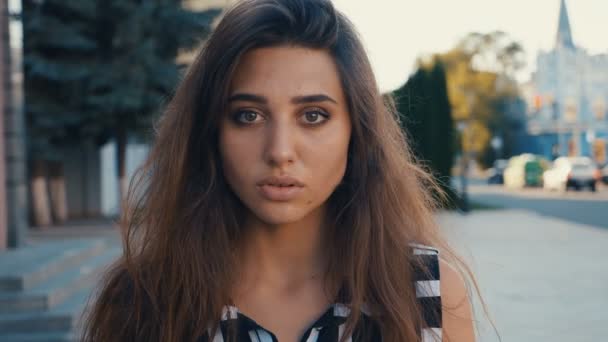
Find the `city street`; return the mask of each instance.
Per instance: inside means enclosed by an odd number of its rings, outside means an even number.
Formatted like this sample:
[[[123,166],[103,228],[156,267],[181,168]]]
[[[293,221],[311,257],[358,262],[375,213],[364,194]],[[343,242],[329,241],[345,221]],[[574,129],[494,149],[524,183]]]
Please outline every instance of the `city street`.
[[[471,201],[486,205],[505,208],[524,209],[536,212],[543,215],[567,220],[573,222],[585,224],[608,229],[608,186],[600,186],[596,194],[586,190],[580,191],[569,191],[565,193],[554,191],[546,191],[541,188],[508,189],[500,185],[486,185],[481,181],[474,182],[468,187]]]
[[[480,335],[479,341],[530,342],[546,341],[559,342],[590,342],[605,341],[608,334],[608,271],[608,259],[605,254],[608,243],[608,230],[593,227],[544,216],[524,210],[480,210],[467,215],[455,213],[443,213],[438,216],[440,224],[452,244],[471,265],[490,313],[495,323],[500,339],[496,335],[479,305],[474,306]]]

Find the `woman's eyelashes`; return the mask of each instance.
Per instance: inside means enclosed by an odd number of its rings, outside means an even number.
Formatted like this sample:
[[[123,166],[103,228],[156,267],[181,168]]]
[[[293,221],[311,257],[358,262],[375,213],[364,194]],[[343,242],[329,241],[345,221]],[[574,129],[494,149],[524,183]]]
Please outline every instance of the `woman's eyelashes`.
[[[305,125],[316,126],[320,125],[327,121],[330,117],[328,113],[322,109],[318,108],[311,108],[304,111],[298,118],[301,122],[305,124]]]
[[[305,110],[298,115],[298,121],[305,125],[312,126],[318,126],[329,120],[330,116],[326,111],[320,108],[311,108]],[[234,112],[231,119],[237,124],[243,126],[252,125],[266,121],[266,115],[250,109],[239,109]]]
[[[241,125],[249,125],[254,124],[261,121],[263,119],[262,115],[256,112],[257,111],[242,109],[244,110],[237,110],[232,116],[233,121],[238,124]]]

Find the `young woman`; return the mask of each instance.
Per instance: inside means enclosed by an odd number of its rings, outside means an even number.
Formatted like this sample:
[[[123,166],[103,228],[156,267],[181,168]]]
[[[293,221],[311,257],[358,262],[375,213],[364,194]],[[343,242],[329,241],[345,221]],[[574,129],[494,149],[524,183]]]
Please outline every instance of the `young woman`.
[[[424,341],[470,342],[474,340],[469,301],[463,279],[452,265],[462,265],[439,235],[433,221],[435,186],[430,176],[414,163],[393,111],[380,94],[366,54],[350,22],[326,0],[248,0],[235,5],[225,15],[187,73],[159,123],[155,145],[131,190],[121,223],[124,228],[125,253],[107,275],[86,323],[84,341],[383,341],[387,342]]]

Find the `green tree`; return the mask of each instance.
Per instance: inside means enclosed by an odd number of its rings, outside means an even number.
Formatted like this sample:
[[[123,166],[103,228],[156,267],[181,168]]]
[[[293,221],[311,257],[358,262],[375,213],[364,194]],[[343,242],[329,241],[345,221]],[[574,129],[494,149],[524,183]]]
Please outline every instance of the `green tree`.
[[[23,0],[25,97],[28,128],[28,154],[33,161],[61,161],[62,147],[84,142],[99,145],[111,138],[116,139],[118,148],[118,169],[121,195],[125,188],[125,148],[129,135],[145,136],[163,100],[170,95],[179,78],[180,67],[175,61],[179,53],[196,47],[209,31],[213,18],[219,14],[219,8],[196,13],[185,9],[178,0],[47,0],[43,1]]]
[[[447,207],[452,207],[455,203],[455,195],[450,185],[450,178],[453,161],[453,134],[454,130],[447,88],[444,66],[438,59],[426,65],[421,65],[415,74],[410,77],[405,85],[396,90],[393,94],[400,117],[402,127],[410,139],[413,150],[416,156],[434,175],[448,197],[448,202],[443,204]]]
[[[62,164],[62,147],[76,144],[92,135],[83,126],[90,120],[92,115],[84,110],[83,101],[87,80],[93,78],[94,58],[98,46],[91,27],[96,17],[95,3],[91,1],[41,1],[23,0],[25,110],[27,126],[28,156],[30,163],[30,183],[34,225],[42,226],[51,224],[52,218],[59,224],[67,217],[67,203]],[[50,193],[51,201],[47,196],[47,187]],[[50,176],[50,184],[47,184],[47,176]]]
[[[93,37],[85,35],[81,27],[88,25],[87,21],[94,19],[95,13],[92,1],[46,1],[43,6],[39,1],[25,0],[23,4],[25,93],[28,127],[29,156],[34,159],[59,159],[61,154],[57,147],[80,139],[79,125],[85,120],[82,107],[82,86],[85,80],[92,76],[92,57],[98,47]]]
[[[97,13],[96,38],[99,48],[96,55],[95,77],[89,82],[85,105],[86,110],[94,114],[94,124],[102,126],[102,136],[114,137],[117,141],[118,173],[121,194],[125,193],[127,185],[125,174],[125,149],[130,132],[143,137],[149,133],[151,123],[163,100],[170,95],[179,78],[179,67],[176,63],[176,58],[181,50],[194,48],[208,34],[213,18],[219,14],[219,10],[215,9],[202,12],[192,12],[183,8],[179,0],[156,0],[152,1],[130,0],[97,0]]]

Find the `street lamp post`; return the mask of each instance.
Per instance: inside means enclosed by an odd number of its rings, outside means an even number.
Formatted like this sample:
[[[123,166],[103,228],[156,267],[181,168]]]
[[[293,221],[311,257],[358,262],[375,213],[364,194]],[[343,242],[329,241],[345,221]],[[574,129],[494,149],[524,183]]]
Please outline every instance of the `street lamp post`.
[[[4,107],[4,125],[3,129],[5,148],[5,158],[6,178],[5,182],[6,188],[6,214],[7,236],[7,247],[16,248],[25,244],[25,235],[28,229],[27,212],[27,191],[25,137],[25,122],[23,108],[22,75],[22,26],[20,17],[21,11],[21,2],[17,0],[0,0],[0,13],[2,17],[0,22],[3,41],[1,42],[0,54],[3,59],[0,68],[4,76],[9,80],[2,78],[4,93],[1,100]]]
[[[460,90],[462,91],[466,101],[468,112],[469,110],[467,119],[461,121],[457,124],[457,128],[461,134],[461,192],[461,210],[465,213],[469,212],[470,208],[467,190],[467,184],[468,172],[470,161],[470,153],[473,149],[474,141],[473,137],[474,127],[472,126],[474,113],[473,106],[476,99],[474,90],[462,85]],[[465,137],[468,137],[468,148],[465,148]]]
[[[490,143],[495,153],[496,158],[494,159],[500,159],[502,158],[502,154],[503,140],[501,136],[497,135],[492,138]]]
[[[461,209],[463,213],[468,213],[470,209],[467,191],[467,178],[468,174],[469,162],[468,154],[465,149],[464,139],[466,131],[469,125],[466,121],[462,121],[457,124],[457,128],[460,134],[461,138],[461,172],[460,176],[461,190]]]

